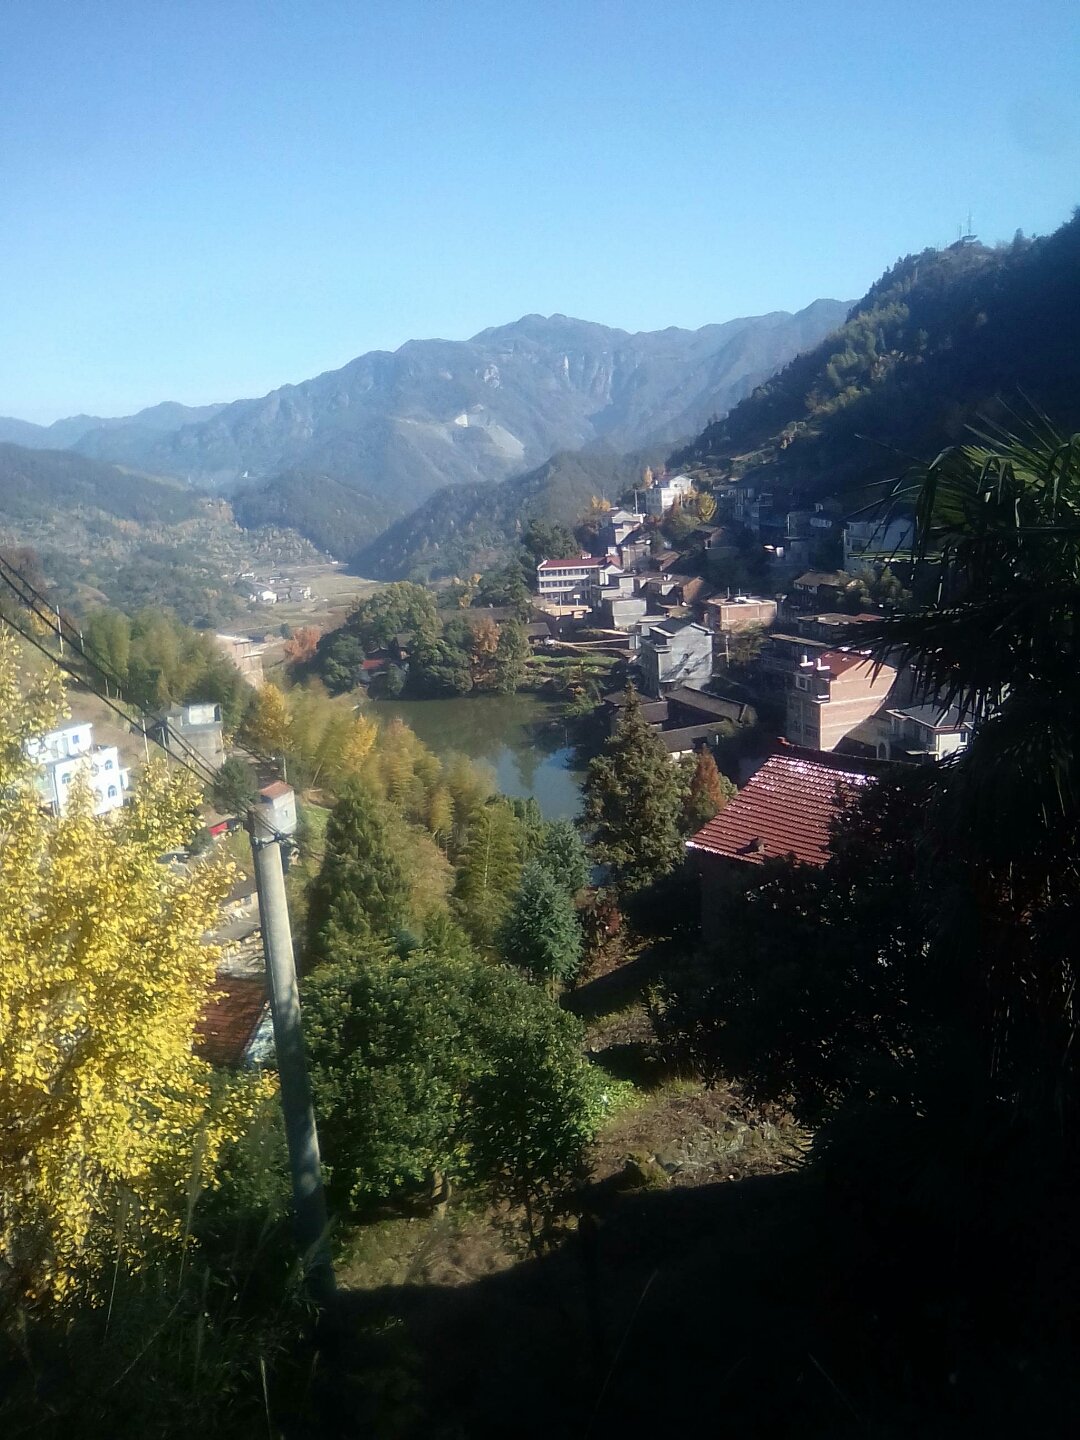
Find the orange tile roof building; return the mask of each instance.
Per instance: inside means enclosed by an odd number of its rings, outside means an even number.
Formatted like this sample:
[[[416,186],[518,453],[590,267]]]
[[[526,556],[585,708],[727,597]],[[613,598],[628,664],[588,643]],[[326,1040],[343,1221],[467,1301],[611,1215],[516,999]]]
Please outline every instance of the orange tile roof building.
[[[216,991],[196,1026],[196,1052],[216,1067],[238,1068],[250,1061],[268,1017],[268,999],[264,977],[218,973]]]
[[[793,746],[787,746],[769,757],[730,803],[687,842],[687,850],[698,872],[701,888],[702,928],[705,938],[715,938],[723,902],[734,886],[746,884],[752,873],[749,867],[760,867],[769,859],[788,858],[805,865],[822,866],[829,857],[830,824],[839,811],[844,799],[870,779],[859,762],[809,752]]]

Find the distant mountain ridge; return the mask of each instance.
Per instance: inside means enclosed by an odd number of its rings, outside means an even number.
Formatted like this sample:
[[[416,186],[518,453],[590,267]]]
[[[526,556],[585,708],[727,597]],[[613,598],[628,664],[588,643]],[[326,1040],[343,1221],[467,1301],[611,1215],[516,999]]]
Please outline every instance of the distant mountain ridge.
[[[411,340],[395,351],[363,354],[341,368],[257,398],[194,410],[165,403],[116,422],[83,416],[28,430],[23,422],[0,420],[0,436],[28,446],[69,446],[83,454],[151,474],[175,476],[213,490],[259,489],[239,507],[298,527],[325,545],[331,517],[344,518],[349,546],[357,545],[446,485],[494,481],[529,472],[554,453],[600,443],[622,451],[657,441],[668,444],[693,433],[843,319],[846,304],[820,299],[794,315],[782,311],[686,330],[632,333],[569,317],[530,315],[462,341]],[[330,536],[342,550],[342,534],[334,527]]]
[[[45,426],[10,417],[0,417],[0,442],[15,443],[25,448],[58,450],[77,448],[83,453],[97,458],[118,459],[124,457],[111,455],[96,456],[101,443],[98,437],[103,433],[136,433],[148,438],[166,434],[183,426],[206,420],[225,407],[223,403],[194,407],[166,401],[147,408],[132,416],[113,418],[96,417],[83,414],[64,418]]]

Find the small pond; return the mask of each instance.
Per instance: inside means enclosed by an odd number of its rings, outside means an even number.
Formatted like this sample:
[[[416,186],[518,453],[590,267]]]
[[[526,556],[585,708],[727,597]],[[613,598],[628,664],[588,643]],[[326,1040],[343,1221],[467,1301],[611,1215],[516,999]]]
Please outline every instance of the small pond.
[[[384,720],[397,715],[415,732],[419,739],[440,757],[456,752],[489,764],[495,772],[497,790],[511,797],[535,796],[545,819],[568,818],[579,813],[583,771],[573,768],[575,756],[560,704],[526,693],[507,696],[484,695],[446,699],[375,701],[372,712]]]

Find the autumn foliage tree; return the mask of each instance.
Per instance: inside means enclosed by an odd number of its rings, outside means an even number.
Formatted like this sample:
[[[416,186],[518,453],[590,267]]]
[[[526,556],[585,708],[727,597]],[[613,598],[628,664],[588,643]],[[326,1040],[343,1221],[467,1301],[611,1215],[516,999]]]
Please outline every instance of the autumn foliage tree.
[[[179,1240],[189,1199],[205,1181],[224,1142],[236,1133],[240,1111],[214,1103],[209,1066],[193,1053],[194,1030],[214,983],[215,952],[201,943],[231,878],[227,868],[205,864],[182,876],[159,863],[159,856],[188,842],[198,794],[186,775],[152,763],[144,772],[131,800],[110,824],[91,815],[88,794],[78,795],[62,818],[42,811],[22,742],[47,729],[57,714],[59,696],[42,689],[21,696],[11,647],[0,642],[0,832],[0,1189],[0,1294],[62,1297],[93,1283],[106,1263],[138,1251],[148,1238]]]
[[[289,662],[294,665],[304,664],[314,658],[322,632],[315,626],[301,626],[294,630],[284,645],[284,653]]]
[[[683,809],[683,823],[685,831],[692,834],[717,815],[737,793],[737,786],[719,771],[711,751],[703,747],[697,751]]]

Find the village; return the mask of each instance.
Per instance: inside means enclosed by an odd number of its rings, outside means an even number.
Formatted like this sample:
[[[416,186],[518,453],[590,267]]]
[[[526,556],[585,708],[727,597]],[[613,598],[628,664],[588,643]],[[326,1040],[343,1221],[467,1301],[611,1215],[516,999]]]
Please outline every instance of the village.
[[[740,789],[736,797],[686,845],[700,879],[703,935],[707,938],[724,874],[787,856],[818,866],[828,857],[829,825],[843,795],[891,762],[923,764],[943,760],[968,745],[972,721],[927,691],[915,670],[871,653],[859,633],[888,611],[868,591],[886,574],[895,596],[912,577],[912,522],[905,517],[847,518],[829,501],[803,511],[775,513],[771,497],[744,483],[715,488],[710,522],[685,525],[678,545],[668,542],[661,527],[680,511],[689,516],[698,493],[693,476],[675,473],[646,486],[638,509],[605,508],[595,522],[596,545],[575,555],[544,557],[535,566],[535,595],[524,631],[533,654],[617,657],[617,672],[639,693],[643,715],[674,762],[706,748]],[[62,815],[74,784],[89,783],[94,814],[108,817],[125,804],[138,760],[155,744],[179,762],[196,755],[206,773],[217,774],[229,759],[251,766],[261,783],[257,804],[272,805],[282,797],[282,782],[273,770],[226,739],[220,705],[204,702],[171,707],[127,731],[86,692],[77,721],[31,745],[42,804]],[[200,1027],[200,1044],[215,1063],[231,1066],[265,1061],[271,1043],[256,887],[245,866],[208,941],[222,947],[218,996]],[[339,622],[346,600],[373,587],[332,567],[328,576],[278,576],[264,583],[245,573],[253,616],[269,606],[326,630]],[[281,663],[282,634],[255,630],[215,634],[213,641],[247,684],[257,689],[267,678],[263,663]],[[407,675],[412,635],[404,631],[363,662],[362,685],[370,686],[395,666]],[[751,594],[725,583],[751,536],[761,575],[785,580],[784,589]],[[629,691],[625,682],[598,697],[600,732],[614,734]],[[242,820],[207,803],[203,815],[207,840],[214,845],[237,831]],[[491,606],[463,611],[468,618],[506,621],[512,612]],[[836,569],[811,568],[824,549],[843,558]],[[180,853],[162,859],[179,867],[199,861]]]

